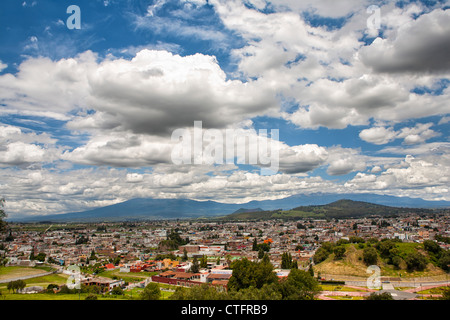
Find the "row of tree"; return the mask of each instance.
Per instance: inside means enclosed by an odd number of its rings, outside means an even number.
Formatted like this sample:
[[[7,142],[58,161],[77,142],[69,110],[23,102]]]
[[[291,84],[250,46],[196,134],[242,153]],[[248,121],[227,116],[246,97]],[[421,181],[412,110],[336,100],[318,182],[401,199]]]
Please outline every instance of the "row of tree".
[[[17,292],[22,290],[25,288],[26,284],[27,283],[23,280],[18,280],[14,281],[10,281],[7,285],[8,292],[9,291],[13,290],[13,293],[17,293]]]

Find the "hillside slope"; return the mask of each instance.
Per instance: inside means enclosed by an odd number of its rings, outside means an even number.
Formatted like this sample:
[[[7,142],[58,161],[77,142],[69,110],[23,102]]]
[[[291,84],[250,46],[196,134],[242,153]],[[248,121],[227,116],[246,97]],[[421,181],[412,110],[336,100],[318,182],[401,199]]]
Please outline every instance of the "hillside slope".
[[[433,211],[429,209],[415,208],[406,208],[392,207],[376,204],[359,201],[355,201],[346,199],[342,199],[325,205],[319,205],[301,206],[288,210],[283,210],[281,209],[272,211],[252,212],[240,212],[231,214],[225,217],[226,220],[252,220],[275,219],[287,219],[310,218],[354,218],[375,215],[380,215],[385,216],[396,215],[404,213],[432,213]]]
[[[366,278],[371,275],[367,271],[367,266],[363,260],[363,249],[367,244],[361,247],[356,244],[345,244],[346,250],[344,256],[337,260],[333,252],[323,261],[314,266],[315,272],[324,275],[333,276],[337,279],[347,277],[362,277]],[[396,243],[397,256],[404,258],[410,253],[415,252],[419,252],[427,258],[428,262],[425,269],[420,271],[414,270],[415,271],[408,270],[403,260],[398,267],[389,264],[389,259],[383,258],[378,252],[377,265],[381,271],[381,276],[401,279],[417,277],[443,277],[445,280],[446,273],[442,269],[431,263],[429,255],[423,249],[423,245],[415,243]]]

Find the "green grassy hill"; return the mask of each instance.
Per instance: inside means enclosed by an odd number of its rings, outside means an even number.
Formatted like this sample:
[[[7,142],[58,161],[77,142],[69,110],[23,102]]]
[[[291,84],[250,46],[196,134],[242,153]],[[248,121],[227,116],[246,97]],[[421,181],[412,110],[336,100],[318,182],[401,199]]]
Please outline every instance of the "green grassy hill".
[[[227,220],[254,220],[277,219],[323,218],[354,218],[375,215],[390,216],[405,213],[432,213],[432,210],[419,208],[406,208],[392,207],[365,202],[342,199],[325,205],[298,206],[290,210],[281,210],[250,212],[236,212],[221,218]]]
[[[423,244],[417,243],[388,242],[380,241],[377,243],[364,243],[358,244],[350,243],[340,245],[346,248],[343,257],[337,258],[335,253],[331,250],[324,260],[314,266],[314,271],[321,274],[334,275],[338,278],[347,276],[362,277],[366,278],[370,275],[366,272],[368,265],[364,260],[364,248],[371,247],[377,248],[377,253],[376,264],[381,270],[381,276],[402,279],[421,277],[441,277],[445,279],[446,273],[433,262],[433,258],[424,248]],[[407,262],[410,256],[416,254],[421,254],[425,259],[425,267],[422,269],[413,269],[409,268]],[[388,254],[382,250],[388,247],[384,245],[389,245],[390,249]],[[394,256],[398,257],[395,266],[392,261]],[[334,247],[338,246],[334,243]]]

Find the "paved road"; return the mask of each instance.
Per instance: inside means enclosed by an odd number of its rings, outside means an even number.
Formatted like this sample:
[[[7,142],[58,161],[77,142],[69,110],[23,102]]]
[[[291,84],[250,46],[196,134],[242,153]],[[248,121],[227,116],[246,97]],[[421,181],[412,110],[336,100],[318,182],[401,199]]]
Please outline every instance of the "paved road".
[[[389,282],[392,286],[397,287],[412,287],[414,288],[430,286],[450,286],[450,281],[434,281],[430,282],[424,281],[391,281]],[[346,286],[347,285],[362,286],[367,286],[367,282],[365,281],[345,281]]]
[[[380,290],[367,289],[363,287],[361,287],[346,285],[346,286],[355,288],[356,289],[367,290],[367,292],[357,292],[335,291],[323,291],[319,294],[318,298],[322,300],[337,300],[332,297],[343,296],[364,297],[369,296],[371,292],[375,292],[380,293],[389,292],[395,300],[416,300],[420,296],[416,292],[424,290],[442,286],[442,284],[438,284],[419,287],[417,287],[400,291],[401,290],[395,290],[393,285],[390,283],[382,283],[382,289]],[[421,295],[424,296],[432,296],[437,297],[441,295],[437,294]]]

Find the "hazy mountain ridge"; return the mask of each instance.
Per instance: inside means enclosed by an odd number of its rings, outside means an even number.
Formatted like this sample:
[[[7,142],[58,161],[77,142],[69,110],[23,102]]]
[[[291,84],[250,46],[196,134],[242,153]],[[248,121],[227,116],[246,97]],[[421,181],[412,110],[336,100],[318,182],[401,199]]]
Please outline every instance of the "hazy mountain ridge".
[[[395,207],[428,208],[450,208],[450,201],[430,201],[414,198],[404,198],[371,194],[320,194],[295,195],[283,199],[273,200],[253,201],[243,204],[230,204],[213,201],[200,201],[185,199],[163,199],[141,198],[133,199],[113,205],[92,209],[87,211],[53,215],[27,217],[8,220],[22,222],[50,221],[55,222],[83,222],[106,221],[159,219],[167,219],[226,216],[240,210],[247,212],[258,209],[265,211],[276,210],[292,210],[301,206],[315,206],[326,205],[344,199],[355,201],[361,201],[374,204]]]

